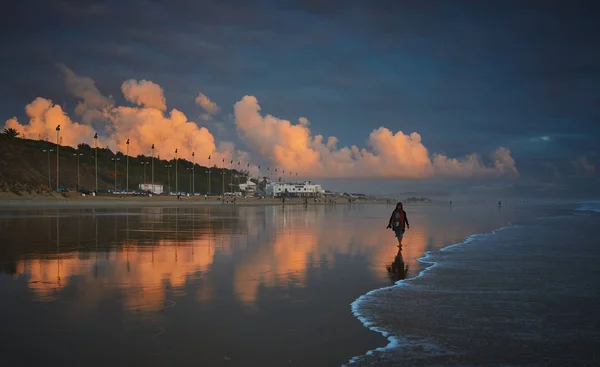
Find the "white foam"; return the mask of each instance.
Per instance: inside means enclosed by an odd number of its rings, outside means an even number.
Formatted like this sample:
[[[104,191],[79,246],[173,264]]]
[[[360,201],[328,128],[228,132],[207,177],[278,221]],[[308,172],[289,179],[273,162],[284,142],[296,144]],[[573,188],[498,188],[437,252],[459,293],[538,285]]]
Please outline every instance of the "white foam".
[[[371,355],[375,352],[381,352],[392,349],[400,345],[401,339],[397,337],[388,335],[391,334],[382,328],[374,326],[374,322],[368,320],[366,316],[362,315],[359,309],[362,302],[366,301],[371,295],[377,292],[393,288],[411,286],[410,282],[422,277],[428,272],[438,266],[440,262],[431,261],[432,251],[426,251],[422,257],[417,259],[418,262],[429,265],[415,276],[411,278],[397,281],[394,285],[375,289],[370,291],[356,299],[351,305],[351,309],[354,316],[366,327],[371,330],[379,333],[388,339],[388,345],[368,351],[363,355]],[[524,227],[520,225],[510,224],[485,234],[474,234],[466,237],[464,241],[444,247],[439,250],[441,252],[451,251],[459,246],[467,244],[479,239],[488,237],[510,228],[517,228]],[[600,202],[589,202],[580,206],[575,210],[582,211],[589,211],[600,212]],[[356,356],[349,359],[349,364],[355,363],[363,356]],[[574,214],[557,217],[573,217],[579,213],[572,213]],[[540,217],[536,220],[547,219],[550,217]]]
[[[581,211],[587,211],[600,212],[600,203],[595,202],[591,202],[589,203],[585,203],[579,206],[576,210]]]
[[[388,342],[386,346],[367,351],[364,355],[371,355],[376,352],[382,352],[393,349],[401,344],[401,339],[395,336],[391,336],[390,333],[382,328],[375,326],[373,321],[369,321],[360,311],[360,305],[368,299],[371,295],[384,290],[394,288],[411,286],[411,282],[422,277],[427,273],[439,265],[439,262],[431,261],[432,251],[426,251],[422,257],[416,260],[421,263],[430,265],[422,270],[414,277],[397,281],[394,285],[375,289],[370,291],[356,299],[351,305],[352,314],[366,327],[371,330],[378,333],[387,338]],[[489,233],[481,234],[474,234],[469,236],[462,242],[444,247],[439,251],[447,251],[458,246],[470,243],[477,239],[483,238],[494,235],[499,232],[508,228],[521,227],[516,225],[509,225],[500,228]],[[357,362],[362,356],[355,356],[350,359],[348,363],[353,364]]]

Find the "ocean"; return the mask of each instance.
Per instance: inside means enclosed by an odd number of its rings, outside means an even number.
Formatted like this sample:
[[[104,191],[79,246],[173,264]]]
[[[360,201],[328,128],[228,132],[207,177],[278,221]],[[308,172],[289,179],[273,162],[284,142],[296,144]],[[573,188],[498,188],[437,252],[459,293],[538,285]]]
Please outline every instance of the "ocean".
[[[579,204],[565,203],[519,204],[521,215],[514,222],[490,232],[470,235],[462,242],[434,251],[429,251],[418,261],[426,267],[412,278],[399,281],[395,285],[371,291],[357,299],[351,306],[353,313],[367,327],[387,337],[388,344],[351,359],[347,365],[362,366],[600,366],[600,242],[597,231],[600,226],[600,202]]]

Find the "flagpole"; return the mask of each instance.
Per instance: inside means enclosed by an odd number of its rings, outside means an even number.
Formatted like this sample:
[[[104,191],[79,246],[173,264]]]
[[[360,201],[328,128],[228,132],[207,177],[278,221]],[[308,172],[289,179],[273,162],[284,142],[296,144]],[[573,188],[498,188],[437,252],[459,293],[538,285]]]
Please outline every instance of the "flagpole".
[[[56,150],[57,154],[57,169],[56,182],[57,192],[59,189],[59,138],[60,126],[59,124],[56,128],[57,136],[57,143],[56,141],[57,146]]]
[[[131,140],[127,139],[126,144],[126,152],[127,150],[126,157],[126,189],[127,195],[129,192],[129,175],[128,170],[129,152],[129,147],[130,141]]]
[[[96,196],[98,192],[98,168],[97,141],[98,138],[97,133],[94,135],[95,145],[95,192]]]
[[[154,194],[155,183],[154,178],[154,145],[153,143],[151,148],[152,150],[152,184],[152,193]]]
[[[194,196],[195,190],[195,176],[194,172],[195,164],[195,152],[192,152],[193,165],[192,168],[192,197]]]

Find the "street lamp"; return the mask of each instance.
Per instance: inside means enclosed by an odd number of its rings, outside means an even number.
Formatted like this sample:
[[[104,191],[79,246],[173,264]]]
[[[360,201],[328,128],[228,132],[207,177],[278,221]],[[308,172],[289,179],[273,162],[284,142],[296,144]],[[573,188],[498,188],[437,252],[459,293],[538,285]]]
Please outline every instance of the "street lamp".
[[[192,152],[192,159],[193,163],[192,170],[192,188],[191,193],[192,191],[192,196],[194,196],[195,190],[195,177],[194,173],[195,161],[195,152]]]
[[[170,178],[170,168],[173,166],[170,164],[166,165],[165,164],[165,168],[167,168],[168,172],[168,186],[169,194],[171,193]]]
[[[51,149],[46,149],[42,151],[48,153],[48,181],[49,185],[48,186],[50,190],[51,188],[51,180],[50,163],[50,152],[52,152],[55,150]]]
[[[176,187],[176,193],[179,194],[178,185],[178,156],[177,158],[178,149],[175,149],[175,165],[176,171],[175,175]]]
[[[74,153],[73,155],[77,157],[77,190],[81,189],[80,188],[80,156],[84,155],[82,154],[84,153]]]
[[[208,186],[207,184],[208,190],[209,195],[211,191],[211,178],[210,180],[211,172],[211,155],[209,155],[208,158],[209,162],[208,169]]]
[[[95,146],[95,192],[97,195],[98,191],[98,156],[97,143],[98,135],[96,132],[94,136]]]
[[[154,193],[154,151],[155,147],[153,143],[151,147],[152,151],[152,168],[151,166],[152,174],[152,190]]]
[[[127,139],[126,144],[126,192],[129,193],[129,178],[128,169],[129,153],[129,149],[130,139]]]
[[[113,161],[114,161],[114,173],[115,177],[114,182],[114,189],[116,192],[117,188],[117,161],[121,160],[120,159],[120,158],[115,157],[110,159]]]
[[[233,192],[233,160],[231,160],[230,163],[230,192]]]
[[[57,125],[56,129],[57,135],[56,149],[57,155],[57,167],[56,184],[57,190],[58,192],[59,186],[59,141],[60,125]]]
[[[221,173],[222,183],[222,195],[224,195],[225,191],[224,192],[225,184],[224,186],[225,176],[225,168],[224,157],[222,160],[222,165],[223,165]]]

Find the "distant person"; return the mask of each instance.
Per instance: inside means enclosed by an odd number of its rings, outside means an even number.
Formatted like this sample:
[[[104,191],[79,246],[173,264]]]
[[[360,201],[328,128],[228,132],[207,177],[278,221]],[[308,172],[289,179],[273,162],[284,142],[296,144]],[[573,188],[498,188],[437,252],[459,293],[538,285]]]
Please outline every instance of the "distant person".
[[[391,215],[387,228],[392,228],[398,241],[398,247],[402,250],[402,241],[405,230],[410,228],[406,213],[403,209],[403,204],[399,201]]]

